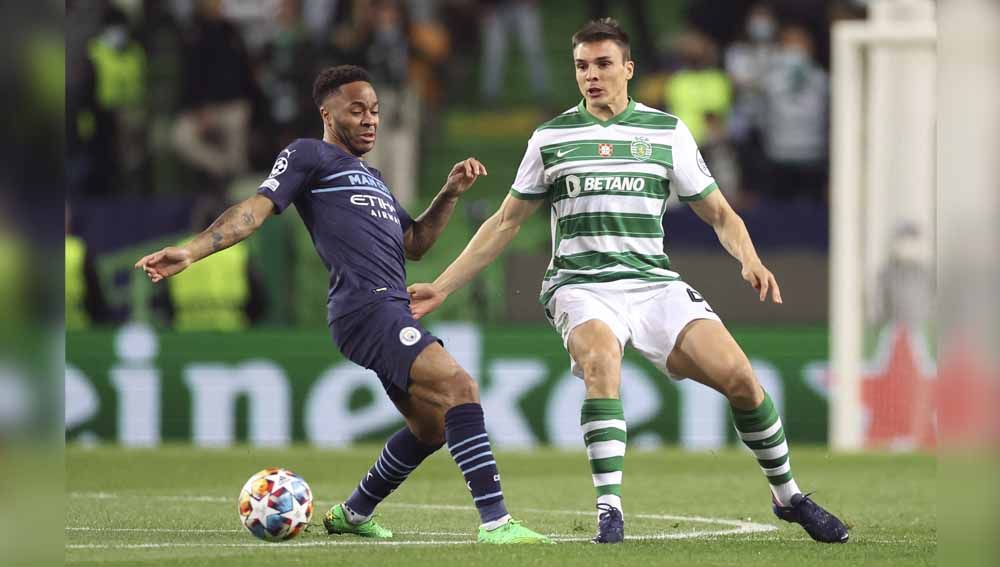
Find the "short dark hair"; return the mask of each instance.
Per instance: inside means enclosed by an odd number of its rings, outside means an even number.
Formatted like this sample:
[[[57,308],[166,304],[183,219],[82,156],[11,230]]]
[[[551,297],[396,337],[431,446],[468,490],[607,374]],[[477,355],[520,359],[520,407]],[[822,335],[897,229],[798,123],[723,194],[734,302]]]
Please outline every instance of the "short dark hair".
[[[622,49],[625,61],[631,60],[628,34],[623,30],[617,20],[609,17],[590,21],[577,31],[572,37],[572,49],[583,43],[589,43],[610,40],[615,42]]]
[[[312,95],[315,104],[319,107],[328,96],[336,91],[342,85],[358,81],[362,81],[371,83],[371,78],[368,72],[364,68],[353,65],[340,65],[327,68],[320,72],[316,78],[313,87]]]

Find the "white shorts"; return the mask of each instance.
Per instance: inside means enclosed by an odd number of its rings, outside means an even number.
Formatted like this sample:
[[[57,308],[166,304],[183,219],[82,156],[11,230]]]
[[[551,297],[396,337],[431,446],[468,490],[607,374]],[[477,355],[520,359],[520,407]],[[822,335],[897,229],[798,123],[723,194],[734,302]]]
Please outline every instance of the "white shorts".
[[[568,351],[568,339],[573,329],[584,322],[596,319],[608,325],[617,337],[622,351],[629,343],[664,374],[670,376],[666,363],[679,335],[689,322],[700,319],[721,320],[702,296],[685,282],[678,281],[643,284],[638,282],[570,285],[557,290],[547,306],[546,315],[559,332]],[[571,357],[571,369],[574,375],[583,378],[582,370]]]

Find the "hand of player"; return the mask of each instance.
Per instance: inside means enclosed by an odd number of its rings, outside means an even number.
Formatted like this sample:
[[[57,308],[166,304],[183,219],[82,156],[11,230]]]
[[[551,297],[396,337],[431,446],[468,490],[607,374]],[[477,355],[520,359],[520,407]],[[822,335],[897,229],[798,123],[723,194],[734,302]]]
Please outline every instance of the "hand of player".
[[[192,263],[191,254],[187,249],[176,247],[167,247],[159,251],[148,255],[137,261],[134,267],[143,270],[154,284],[182,271]]]
[[[782,304],[780,290],[775,277],[758,259],[743,266],[742,271],[742,276],[759,294],[759,300],[762,302],[766,300],[769,290],[771,291],[772,301],[777,304]]]
[[[411,313],[414,319],[418,319],[432,312],[444,302],[448,295],[434,287],[433,284],[421,283],[409,285],[407,290],[410,295],[410,307]]]
[[[447,178],[445,185],[445,189],[449,195],[457,197],[466,192],[480,175],[488,175],[486,168],[480,161],[473,157],[470,157],[454,165]]]

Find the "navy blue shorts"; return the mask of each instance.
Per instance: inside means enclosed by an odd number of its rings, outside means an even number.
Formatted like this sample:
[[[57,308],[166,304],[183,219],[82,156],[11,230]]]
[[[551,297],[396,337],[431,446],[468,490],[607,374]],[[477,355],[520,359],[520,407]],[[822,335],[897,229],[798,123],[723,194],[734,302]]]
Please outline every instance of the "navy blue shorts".
[[[420,325],[411,315],[408,301],[388,298],[386,300],[373,303],[333,321],[330,327],[333,339],[342,353],[351,361],[376,373],[391,400],[405,399],[409,395],[410,369],[417,356],[432,342],[444,343]]]

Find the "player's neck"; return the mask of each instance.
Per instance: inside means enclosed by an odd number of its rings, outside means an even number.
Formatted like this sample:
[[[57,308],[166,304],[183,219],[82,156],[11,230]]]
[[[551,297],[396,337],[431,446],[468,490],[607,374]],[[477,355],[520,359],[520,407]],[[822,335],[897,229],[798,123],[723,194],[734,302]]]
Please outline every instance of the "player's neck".
[[[587,111],[599,120],[606,121],[611,119],[625,111],[629,104],[629,99],[627,93],[623,93],[622,95],[614,100],[604,104],[597,105],[587,101],[586,106]]]
[[[324,129],[323,141],[330,144],[337,146],[347,153],[356,157],[360,158],[363,156],[357,154],[351,149],[349,145],[327,129]]]

